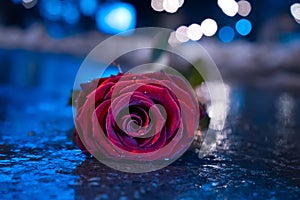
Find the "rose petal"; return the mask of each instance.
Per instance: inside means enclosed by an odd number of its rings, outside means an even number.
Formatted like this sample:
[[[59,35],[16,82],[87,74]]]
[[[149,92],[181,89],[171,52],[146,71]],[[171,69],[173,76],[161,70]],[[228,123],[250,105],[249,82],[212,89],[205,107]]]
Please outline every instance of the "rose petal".
[[[162,159],[168,156],[172,156],[177,150],[182,153],[188,146],[180,146],[182,141],[189,142],[194,135],[199,109],[201,109],[191,89],[187,85],[183,79],[173,75],[168,75],[164,73],[137,74],[121,74],[107,78],[95,80],[88,84],[83,84],[82,89],[77,102],[77,107],[76,126],[77,130],[83,137],[82,143],[89,147],[88,151],[93,152],[99,152],[114,159],[121,153],[132,159],[136,159],[136,155],[131,153],[137,153],[142,154],[144,160],[151,160]],[[167,115],[166,124],[164,124],[164,120],[163,112],[156,104],[162,105]],[[146,134],[152,134],[149,138],[139,138],[139,131],[142,131]],[[129,109],[127,114],[122,111],[126,109]],[[153,115],[150,120],[149,111]],[[80,137],[78,143],[80,146],[81,138]],[[159,154],[154,153],[159,149]],[[117,124],[121,125],[120,129]]]

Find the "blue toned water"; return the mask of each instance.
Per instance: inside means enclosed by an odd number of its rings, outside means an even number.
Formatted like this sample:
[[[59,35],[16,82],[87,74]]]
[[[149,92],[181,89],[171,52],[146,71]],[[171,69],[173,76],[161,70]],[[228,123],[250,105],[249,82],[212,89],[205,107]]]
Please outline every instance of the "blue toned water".
[[[94,159],[86,158],[72,142],[73,123],[71,107],[67,105],[75,76],[82,59],[69,56],[19,51],[0,51],[0,180],[0,199],[153,199],[300,199],[300,94],[296,91],[282,91],[271,89],[261,89],[242,85],[230,86],[231,108],[224,132],[216,134],[217,142],[216,150],[204,158],[199,158],[195,151],[190,150],[181,158],[170,166],[155,172],[140,174],[131,174],[119,172],[104,166]]]

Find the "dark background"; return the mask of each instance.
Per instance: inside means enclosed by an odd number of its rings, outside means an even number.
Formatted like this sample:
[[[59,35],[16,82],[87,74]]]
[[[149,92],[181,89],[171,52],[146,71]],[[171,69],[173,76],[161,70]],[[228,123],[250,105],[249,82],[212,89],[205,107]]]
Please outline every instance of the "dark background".
[[[300,199],[300,193],[300,52],[300,26],[291,15],[289,6],[298,1],[282,0],[271,0],[249,1],[253,9],[248,17],[239,16],[229,17],[224,14],[215,1],[207,0],[186,0],[176,13],[156,12],[152,9],[150,0],[140,0],[122,1],[133,5],[136,10],[136,27],[158,26],[176,30],[178,26],[199,23],[208,17],[216,20],[219,28],[229,25],[235,32],[235,38],[227,44],[221,40],[218,31],[214,37],[203,37],[198,41],[207,51],[217,65],[223,77],[229,99],[228,112],[225,128],[207,137],[215,142],[210,145],[211,149],[207,156],[200,155],[201,141],[196,141],[192,148],[178,160],[169,166],[158,171],[140,174],[131,174],[116,171],[105,166],[95,159],[85,157],[72,141],[72,135],[74,131],[72,108],[68,103],[76,74],[83,60],[94,47],[110,35],[97,28],[95,15],[85,16],[79,10],[79,0],[47,0],[55,7],[55,1],[66,3],[77,10],[78,19],[71,23],[61,18],[55,19],[41,11],[44,1],[40,0],[33,8],[26,9],[19,0],[0,0],[0,199],[185,199]],[[252,23],[252,30],[247,36],[241,36],[234,30],[235,23],[242,18],[249,19]],[[140,53],[123,60],[127,64],[137,61],[147,60],[148,53]],[[132,41],[125,37],[117,45],[130,45]],[[99,2],[98,8],[107,3],[114,4],[120,1],[108,0]],[[107,53],[113,53],[116,45],[102,50]],[[71,11],[67,16],[73,16]],[[196,54],[191,50],[191,55]]]

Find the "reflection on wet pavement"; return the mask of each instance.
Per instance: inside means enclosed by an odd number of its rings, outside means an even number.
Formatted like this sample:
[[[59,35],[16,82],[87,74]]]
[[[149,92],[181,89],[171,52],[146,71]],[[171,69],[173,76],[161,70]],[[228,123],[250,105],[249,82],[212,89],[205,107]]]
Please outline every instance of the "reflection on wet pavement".
[[[50,89],[58,87],[50,85],[39,87],[37,81],[34,87],[20,87],[16,84],[11,85],[4,83],[0,85],[0,189],[1,199],[139,199],[201,199],[205,198],[222,199],[300,199],[300,94],[292,91],[278,91],[238,86],[230,86],[230,106],[228,119],[224,131],[216,133],[216,147],[212,154],[202,158],[197,155],[197,146],[193,146],[187,153],[171,165],[159,171],[141,174],[132,174],[115,171],[103,165],[93,158],[86,158],[72,142],[73,122],[71,107],[67,106],[69,94],[65,88],[71,88],[76,68],[61,73],[70,74],[57,90]],[[47,84],[57,84],[54,77],[53,80],[47,80]],[[54,69],[47,72],[51,78]],[[59,64],[69,63],[67,59]]]

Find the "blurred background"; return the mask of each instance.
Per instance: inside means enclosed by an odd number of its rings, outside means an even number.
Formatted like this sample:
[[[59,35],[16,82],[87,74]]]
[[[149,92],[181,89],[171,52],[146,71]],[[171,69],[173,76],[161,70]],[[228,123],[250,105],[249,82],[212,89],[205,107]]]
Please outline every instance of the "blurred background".
[[[300,136],[300,0],[93,0],[0,0],[0,194],[2,199],[37,199],[41,197],[50,199],[150,199],[163,197],[171,199],[197,199],[202,198],[225,199],[300,199]],[[138,174],[129,174],[115,171],[104,166],[95,160],[86,158],[72,142],[72,134],[74,130],[72,110],[68,103],[76,74],[83,60],[96,45],[112,35],[139,27],[162,27],[172,29],[172,34],[157,41],[171,45],[182,44],[189,46],[194,41],[202,45],[217,65],[225,81],[225,87],[229,100],[226,106],[228,113],[225,129],[212,135],[211,154],[204,158],[198,155],[201,143],[169,167],[152,173]],[[135,65],[147,62],[155,53],[147,51],[135,51],[118,60],[125,70]],[[144,36],[132,41],[129,34],[102,50],[108,54],[113,53],[116,48],[131,45],[135,42],[158,42],[153,38]],[[185,68],[185,64],[169,56],[166,61],[163,55],[159,54],[159,61],[168,63],[175,67]],[[190,54],[196,58],[198,53],[191,48]],[[110,73],[118,73],[114,67]]]
[[[139,27],[162,27],[175,30],[169,39],[168,43],[189,43],[189,41],[197,41],[206,49],[217,65],[225,78],[231,81],[235,80],[250,81],[254,84],[265,85],[272,85],[278,87],[299,87],[300,39],[300,4],[295,0],[273,0],[251,1],[217,0],[213,1],[207,0],[196,1],[172,0],[119,1],[115,0],[1,0],[0,5],[0,51],[1,67],[1,82],[10,79],[16,79],[13,65],[19,65],[19,62],[25,63],[32,68],[51,62],[56,62],[57,59],[47,58],[57,54],[62,54],[77,57],[80,61],[100,42],[111,35]],[[76,59],[71,59],[70,64],[59,61],[62,65],[66,65],[76,71]],[[131,40],[124,38],[117,45],[130,45]],[[141,60],[147,55],[140,53],[137,57]],[[116,47],[112,43],[107,52]],[[24,74],[29,73],[28,69],[22,69]],[[140,42],[145,42],[152,38],[146,38]],[[61,59],[67,59],[66,55]],[[127,64],[126,59],[122,61]],[[35,55],[39,55],[37,60]],[[23,75],[18,75],[19,79]],[[55,70],[52,65],[51,69]]]

